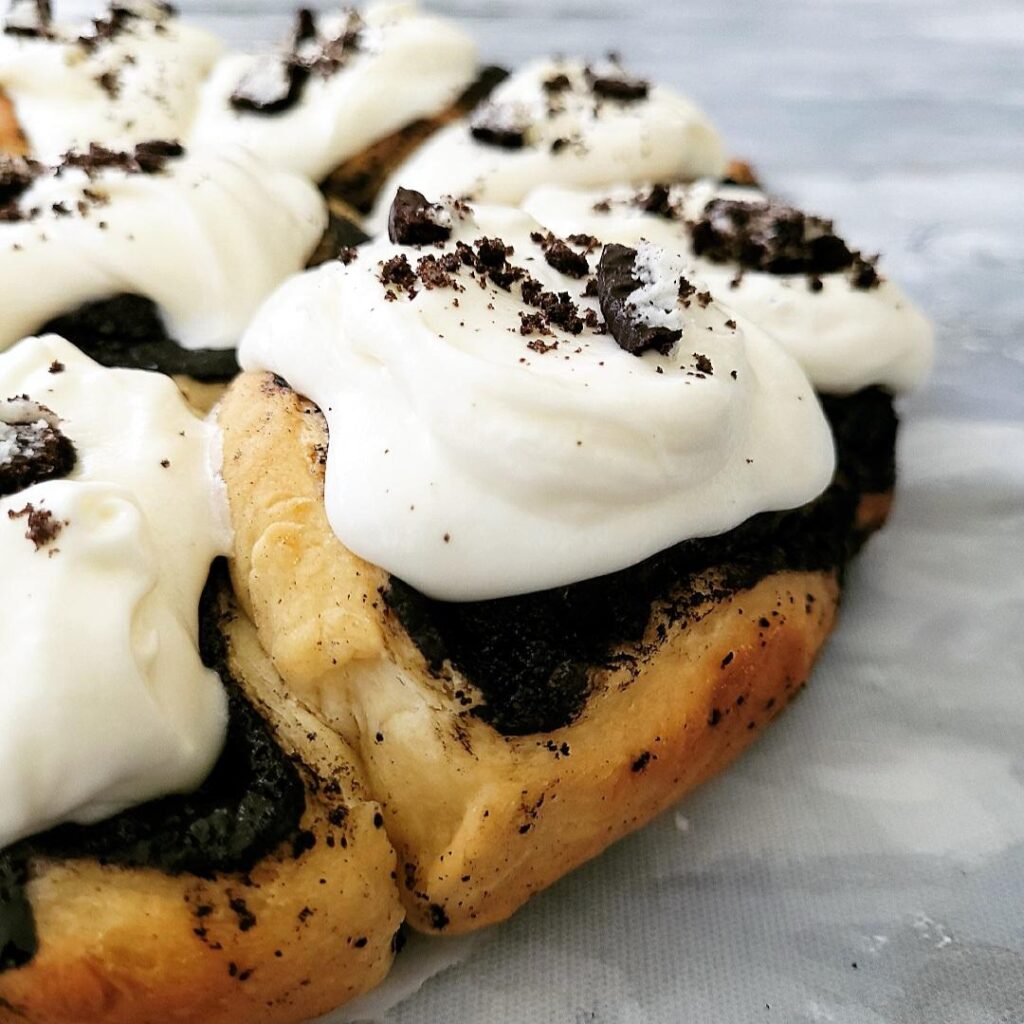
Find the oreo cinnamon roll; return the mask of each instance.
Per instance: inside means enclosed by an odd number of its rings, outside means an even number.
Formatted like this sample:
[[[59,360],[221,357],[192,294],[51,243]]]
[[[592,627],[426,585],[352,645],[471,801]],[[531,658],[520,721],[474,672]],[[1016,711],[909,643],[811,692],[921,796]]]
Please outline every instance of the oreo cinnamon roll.
[[[283,279],[304,267],[324,238],[329,220],[319,193],[302,178],[266,168],[242,148],[187,153],[176,143],[146,142],[128,151],[113,151],[94,145],[50,165],[21,157],[0,162],[0,278],[5,282],[5,299],[0,315],[0,351],[33,332],[56,331],[102,364],[155,370],[176,376],[199,405],[208,405],[211,395],[238,371],[233,348],[256,308]]]
[[[406,189],[391,207],[388,237],[369,243],[350,264],[331,263],[284,284],[261,310],[239,346],[243,370],[219,406],[228,497],[236,541],[231,573],[240,602],[285,684],[360,753],[400,862],[399,879],[409,921],[427,932],[462,933],[506,917],[537,891],[646,821],[739,755],[801,689],[834,622],[843,570],[855,531],[856,494],[835,472],[833,437],[807,377],[789,353],[762,329],[722,306],[680,256],[648,243],[631,248],[551,235],[521,211],[430,200]]]
[[[102,368],[61,338],[27,338],[0,358],[0,419],[0,541],[4,610],[0,632],[0,1019],[54,1024],[265,1021],[293,1024],[316,1016],[379,981],[388,968],[401,912],[393,875],[395,859],[349,747],[323,729],[283,689],[235,608],[217,561],[230,549],[214,429],[191,413],[170,381],[160,375]]]
[[[644,238],[692,261],[709,288],[731,308],[772,334],[800,363],[818,392],[836,437],[841,471],[862,494],[860,520],[864,535],[883,524],[891,504],[894,483],[897,419],[892,400],[922,383],[932,362],[932,326],[900,287],[877,270],[877,256],[865,256],[837,234],[831,221],[802,211],[754,187],[705,180],[698,183],[580,190],[551,186],[538,187],[524,202],[524,208],[556,234],[591,233],[606,241],[634,245]]]
[[[11,0],[7,15],[0,24],[0,153],[19,155],[29,153],[42,160],[55,160],[67,151],[94,143],[120,150],[153,138],[183,139],[188,132],[198,99],[199,87],[222,48],[212,35],[179,19],[170,5],[157,0],[114,0],[92,20],[73,26],[54,20],[50,0]]]
[[[320,183],[340,213],[367,212],[386,174],[441,125],[466,113],[503,73],[478,70],[476,44],[449,20],[420,12],[414,4],[375,3],[362,12],[346,7],[325,14],[299,9],[290,37],[275,53],[225,56],[217,65],[205,87],[192,139],[201,144],[236,142],[246,145],[269,165],[293,171]]]
[[[400,185],[432,197],[444,195],[487,203],[517,205],[531,189],[546,182],[584,187],[654,180],[673,181],[720,175],[726,167],[720,138],[706,116],[690,101],[669,88],[635,76],[614,56],[592,64],[578,59],[533,60],[501,83],[469,116],[444,128],[395,170],[381,190],[379,203],[368,223],[373,231],[383,230],[391,200]]]

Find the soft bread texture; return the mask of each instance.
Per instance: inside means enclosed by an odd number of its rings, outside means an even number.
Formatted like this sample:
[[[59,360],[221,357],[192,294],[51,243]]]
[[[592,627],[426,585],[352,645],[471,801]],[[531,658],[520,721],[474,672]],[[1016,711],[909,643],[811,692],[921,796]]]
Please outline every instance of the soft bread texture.
[[[158,870],[105,867],[94,861],[34,862],[28,890],[39,935],[39,950],[27,967],[0,973],[0,1022],[51,1024],[295,1024],[323,1013],[376,985],[389,970],[402,913],[395,887],[395,855],[380,824],[379,808],[368,796],[357,768],[357,757],[341,737],[326,730],[285,690],[257,641],[252,625],[237,615],[227,628],[232,671],[273,729],[284,751],[295,754],[308,792],[301,828],[311,831],[316,842],[298,855],[287,843],[245,875],[221,875],[209,880],[190,875],[172,877]],[[230,904],[240,898],[250,924]]]
[[[28,154],[29,148],[21,128],[12,103],[4,90],[0,88],[0,155],[15,156],[23,156]]]
[[[833,572],[780,572],[733,596],[704,602],[684,621],[662,621],[655,609],[643,641],[624,650],[620,668],[595,670],[586,708],[574,723],[544,735],[505,737],[467,710],[464,697],[477,691],[451,670],[437,678],[380,596],[388,576],[350,553],[331,532],[323,504],[324,421],[316,408],[269,374],[244,374],[232,384],[218,411],[225,438],[224,469],[236,535],[234,586],[285,684],[361,754],[369,787],[383,808],[386,829],[399,854],[402,895],[411,924],[425,931],[463,932],[504,919],[541,888],[643,824],[734,759],[798,692],[834,622],[840,588]]]

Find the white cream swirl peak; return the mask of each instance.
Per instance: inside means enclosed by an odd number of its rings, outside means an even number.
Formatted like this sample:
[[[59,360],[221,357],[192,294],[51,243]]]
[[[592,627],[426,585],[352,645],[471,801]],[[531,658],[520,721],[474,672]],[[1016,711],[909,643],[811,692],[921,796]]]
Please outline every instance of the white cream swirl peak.
[[[330,263],[285,283],[258,314],[238,349],[243,369],[274,371],[321,407],[330,427],[325,504],[333,531],[348,548],[432,596],[450,600],[474,600],[534,591],[601,575],[631,565],[684,539],[726,532],[757,512],[801,506],[824,490],[834,469],[831,435],[805,374],[768,334],[719,307],[680,258],[649,245],[638,250],[628,305],[643,337],[628,340],[615,323],[603,326],[611,306],[598,292],[609,275],[593,271],[610,256],[594,240],[549,238],[531,217],[509,208],[469,208],[461,202],[416,211],[417,195],[402,193],[418,223],[392,222],[392,237],[432,244],[413,246],[382,239],[362,248],[350,263]]]
[[[152,143],[123,154],[94,149],[68,157],[53,168],[18,161],[6,164],[10,201],[0,208],[0,274],[6,295],[0,313],[0,350],[83,304],[125,294],[142,296],[156,304],[169,336],[184,349],[232,349],[258,305],[282,280],[303,267],[327,225],[327,212],[317,189],[300,177],[265,167],[241,147],[182,154],[178,146]]]
[[[442,129],[395,172],[380,193],[381,203],[371,223],[382,226],[390,199],[399,185],[432,196],[448,194],[489,203],[518,204],[532,188],[546,182],[585,187],[607,185],[622,181],[674,180],[721,174],[725,164],[721,140],[706,116],[689,100],[665,86],[635,78],[617,62],[589,64],[577,59],[540,59],[527,64],[498,86],[469,118]]]
[[[932,361],[933,331],[929,322],[899,285],[878,273],[834,234],[831,223],[775,201],[758,189],[706,180],[687,185],[574,189],[544,184],[525,199],[523,209],[557,233],[592,232],[605,240],[631,245],[645,238],[693,262],[720,300],[774,336],[795,356],[820,392],[845,395],[875,384],[897,393],[916,388],[926,377]]]
[[[223,46],[210,34],[175,17],[169,5],[153,0],[119,0],[92,21],[73,26],[52,21],[49,3],[38,0],[16,0],[0,30],[0,93],[6,94],[30,152],[43,159],[55,159],[69,149],[99,143],[116,149],[154,138],[183,139],[191,126],[201,85]]]
[[[0,484],[12,484],[0,490],[0,604],[0,764],[0,848],[64,821],[91,822],[161,795],[192,789],[202,781],[220,752],[226,724],[226,696],[217,674],[203,667],[197,648],[199,598],[213,558],[228,551],[230,540],[214,463],[214,430],[190,413],[170,380],[157,374],[101,368],[59,337],[29,338],[0,356],[0,396],[27,395],[30,401],[0,402]],[[73,447],[53,473],[54,439],[61,434]]]
[[[293,39],[280,52],[256,55],[232,54],[219,61],[205,86],[192,140],[210,145],[233,141],[246,145],[271,166],[289,169],[319,181],[350,157],[414,121],[436,114],[454,102],[476,77],[477,51],[473,40],[451,21],[422,12],[412,3],[376,3],[368,6],[362,16],[348,9],[317,16],[301,11]]]

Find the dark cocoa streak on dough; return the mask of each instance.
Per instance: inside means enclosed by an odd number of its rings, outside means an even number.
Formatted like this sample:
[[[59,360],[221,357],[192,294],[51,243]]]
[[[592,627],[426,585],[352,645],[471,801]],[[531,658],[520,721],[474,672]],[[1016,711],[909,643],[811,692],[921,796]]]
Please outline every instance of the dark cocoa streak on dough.
[[[615,647],[641,644],[653,614],[662,622],[686,621],[704,602],[728,597],[781,570],[841,570],[863,539],[854,531],[854,516],[861,489],[885,491],[891,486],[896,421],[890,397],[879,388],[870,388],[851,396],[827,398],[824,405],[836,432],[839,470],[835,483],[817,500],[791,512],[759,514],[723,536],[686,541],[629,568],[600,578],[542,592],[482,602],[451,603],[431,600],[394,577],[383,596],[434,671],[440,672],[447,660],[476,686],[484,701],[471,711],[506,736],[548,732],[572,723],[583,709],[590,691],[591,669],[612,665]]]
[[[207,878],[219,873],[245,873],[273,850],[299,835],[299,823],[305,807],[305,790],[297,768],[273,740],[268,727],[231,678],[227,665],[226,647],[221,631],[217,596],[227,583],[225,565],[218,561],[211,572],[200,607],[200,647],[204,663],[219,672],[228,690],[229,720],[226,745],[210,776],[195,793],[158,799],[91,826],[63,825],[0,852],[0,971],[27,963],[35,953],[35,931],[23,883],[34,856],[61,859],[92,859],[114,866],[155,868],[172,875],[188,873]]]
[[[104,366],[151,370],[169,374],[186,374],[200,380],[216,381],[232,379],[238,372],[235,350],[231,349],[185,349],[169,337],[155,304],[143,296],[124,293],[113,297],[85,304],[42,325],[36,334],[55,333],[63,337]]]

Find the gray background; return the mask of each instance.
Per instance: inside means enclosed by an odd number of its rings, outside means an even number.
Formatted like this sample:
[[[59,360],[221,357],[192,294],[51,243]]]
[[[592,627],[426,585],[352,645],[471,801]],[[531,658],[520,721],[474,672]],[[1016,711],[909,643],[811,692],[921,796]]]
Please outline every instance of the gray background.
[[[698,1022],[825,1021],[906,1024],[1024,1022],[1024,599],[1024,288],[1024,6],[1011,0],[689,0],[458,1],[430,6],[462,16],[491,60],[513,63],[536,53],[620,51],[633,66],[694,95],[719,124],[733,152],[753,161],[768,184],[816,212],[832,214],[855,245],[884,253],[883,268],[903,283],[936,320],[939,351],[934,380],[905,405],[900,498],[894,519],[854,569],[839,630],[806,695],[748,757],[677,809],[544,894],[506,925],[470,943],[422,942],[404,955],[397,981],[357,1012],[373,1016],[447,960],[463,960],[386,1014],[390,1022]],[[236,43],[274,38],[286,24],[286,4],[181,1],[184,9]]]

